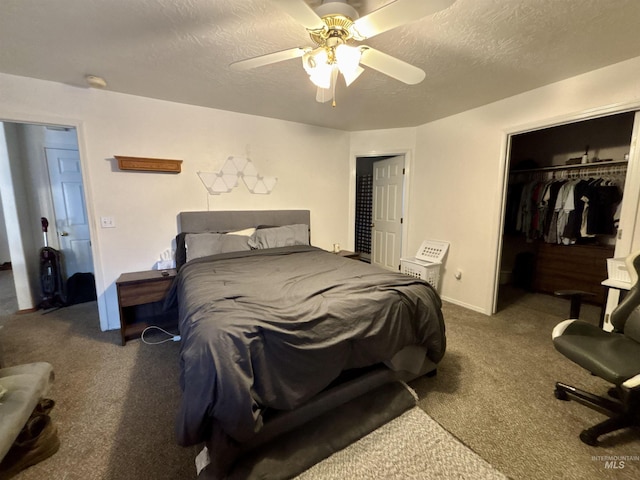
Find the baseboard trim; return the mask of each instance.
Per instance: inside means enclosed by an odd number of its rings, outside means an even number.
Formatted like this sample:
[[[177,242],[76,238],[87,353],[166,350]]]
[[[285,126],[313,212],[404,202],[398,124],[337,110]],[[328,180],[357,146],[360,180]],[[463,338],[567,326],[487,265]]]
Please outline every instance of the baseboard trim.
[[[15,313],[19,315],[26,314],[35,312],[39,309],[35,308],[31,308],[19,310]]]
[[[441,296],[442,300],[468,309],[491,317],[491,313],[480,307],[462,302],[445,296]]]

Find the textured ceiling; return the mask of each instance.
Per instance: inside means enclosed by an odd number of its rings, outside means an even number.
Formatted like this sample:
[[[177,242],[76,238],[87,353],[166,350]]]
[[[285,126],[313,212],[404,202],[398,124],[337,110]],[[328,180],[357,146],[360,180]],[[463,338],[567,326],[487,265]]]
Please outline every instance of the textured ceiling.
[[[336,108],[315,102],[315,89],[306,76],[299,58],[243,72],[229,70],[230,62],[299,46],[312,46],[306,30],[282,11],[274,0],[1,0],[0,5],[0,72],[54,81],[83,87],[86,73],[104,77],[113,91],[347,130],[356,130],[415,126],[585,72],[640,55],[640,36],[637,31],[640,14],[640,0],[458,0],[446,10],[371,38],[364,43],[424,69],[428,75],[422,83],[410,87],[368,68],[349,89],[339,83]],[[350,2],[363,15],[390,2],[386,0],[354,0]],[[310,5],[317,6],[320,0],[307,0]]]

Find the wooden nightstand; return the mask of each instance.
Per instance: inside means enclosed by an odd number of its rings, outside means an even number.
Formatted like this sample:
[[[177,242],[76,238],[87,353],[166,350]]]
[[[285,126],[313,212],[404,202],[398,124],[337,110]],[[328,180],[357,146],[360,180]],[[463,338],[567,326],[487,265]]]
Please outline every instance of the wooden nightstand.
[[[116,283],[120,317],[122,346],[129,339],[138,338],[144,329],[151,325],[155,325],[174,328],[177,324],[177,308],[169,311],[163,311],[163,303],[166,295],[176,275],[176,269],[165,270],[169,275],[162,276],[162,271],[155,270],[138,272],[124,273],[117,279]]]

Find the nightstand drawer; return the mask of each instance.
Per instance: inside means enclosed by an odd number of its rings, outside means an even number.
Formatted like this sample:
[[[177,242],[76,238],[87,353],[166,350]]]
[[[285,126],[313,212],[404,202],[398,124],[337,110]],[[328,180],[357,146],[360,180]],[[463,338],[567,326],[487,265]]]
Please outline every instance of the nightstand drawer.
[[[119,285],[119,297],[120,305],[123,307],[148,303],[158,301],[163,301],[171,285],[171,279],[156,281],[123,285]]]

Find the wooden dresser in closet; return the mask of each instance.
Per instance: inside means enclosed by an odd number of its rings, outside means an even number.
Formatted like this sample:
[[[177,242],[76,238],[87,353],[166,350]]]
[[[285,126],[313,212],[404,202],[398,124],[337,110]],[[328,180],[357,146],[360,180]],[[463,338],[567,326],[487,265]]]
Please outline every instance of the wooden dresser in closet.
[[[597,295],[589,301],[598,304],[604,304],[604,290],[600,283],[607,278],[607,265],[606,258],[613,258],[614,246],[578,245],[572,245],[568,246],[562,245],[541,243],[538,250],[534,283],[534,290],[551,294],[558,290],[569,289],[582,290]]]

